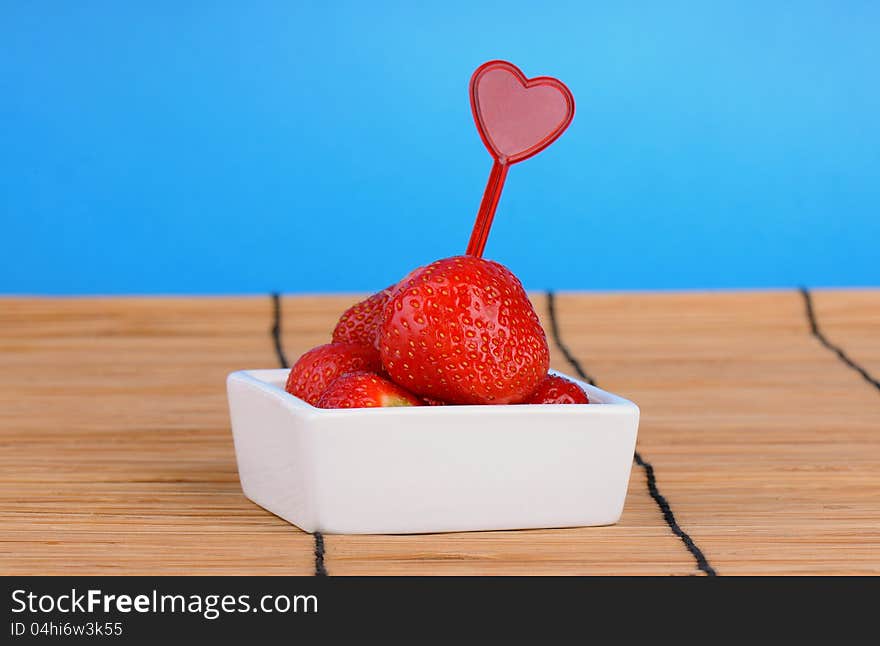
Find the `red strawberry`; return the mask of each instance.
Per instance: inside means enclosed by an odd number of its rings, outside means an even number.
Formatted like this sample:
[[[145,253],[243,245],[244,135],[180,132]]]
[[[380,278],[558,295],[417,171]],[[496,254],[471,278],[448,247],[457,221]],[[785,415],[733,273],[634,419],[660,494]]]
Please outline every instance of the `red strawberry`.
[[[316,405],[320,408],[359,408],[382,407],[417,406],[423,405],[420,399],[397,385],[372,372],[360,371],[346,374],[338,378],[331,383],[320,397]]]
[[[425,405],[432,406],[443,406],[447,405],[446,402],[428,397],[422,397],[422,400]]]
[[[375,371],[382,370],[378,351],[371,346],[352,343],[331,343],[314,348],[302,355],[290,371],[286,386],[286,391],[313,405],[317,403],[319,397],[332,381],[345,373],[362,370]]]
[[[353,342],[372,346],[378,349],[378,338],[383,309],[394,286],[391,286],[352,306],[343,313],[333,331],[332,338],[334,342]]]
[[[536,390],[522,403],[529,404],[586,404],[590,403],[587,395],[581,387],[575,383],[560,376],[548,375],[539,385]]]
[[[506,268],[499,263],[469,256],[458,256],[437,261],[412,273],[398,285],[385,307],[380,342],[380,349],[383,365],[392,379],[418,395],[457,404],[503,404],[520,402],[532,392],[546,375],[549,364],[549,351],[544,333],[537,316],[519,280]]]

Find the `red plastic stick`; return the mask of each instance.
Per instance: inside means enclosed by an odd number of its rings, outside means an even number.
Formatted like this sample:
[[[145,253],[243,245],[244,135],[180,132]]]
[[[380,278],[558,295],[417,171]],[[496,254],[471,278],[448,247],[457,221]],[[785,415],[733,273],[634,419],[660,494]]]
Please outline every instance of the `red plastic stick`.
[[[466,254],[478,257],[482,256],[494,216],[508,171],[509,165],[496,159],[493,164],[477,216],[476,220],[467,249]]]
[[[537,77],[529,79],[515,66],[508,62],[496,60],[482,64],[474,73],[470,82],[470,96],[472,111],[480,136],[493,158],[493,164],[466,253],[478,257],[482,256],[509,167],[538,153],[555,141],[572,121],[575,108],[573,96],[563,83],[551,77]]]

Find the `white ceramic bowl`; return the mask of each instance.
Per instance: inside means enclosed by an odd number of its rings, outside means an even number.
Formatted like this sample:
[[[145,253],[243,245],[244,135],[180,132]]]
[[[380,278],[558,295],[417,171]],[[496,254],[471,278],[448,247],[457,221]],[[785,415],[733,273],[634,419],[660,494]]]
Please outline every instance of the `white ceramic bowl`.
[[[287,369],[238,371],[229,375],[227,382],[231,421],[240,478],[245,495],[257,504],[306,531],[361,534],[414,533],[607,525],[618,521],[623,508],[637,435],[639,408],[632,402],[579,381],[593,403],[586,405],[429,406],[364,409],[318,409],[284,391]]]

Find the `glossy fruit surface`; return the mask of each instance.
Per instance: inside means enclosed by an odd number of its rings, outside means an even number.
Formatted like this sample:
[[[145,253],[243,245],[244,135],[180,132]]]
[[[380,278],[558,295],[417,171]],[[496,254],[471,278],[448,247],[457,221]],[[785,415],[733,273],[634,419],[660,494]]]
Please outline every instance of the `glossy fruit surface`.
[[[378,348],[378,339],[383,309],[393,288],[391,286],[350,307],[341,316],[332,334],[333,342],[345,342],[360,343]]]
[[[544,333],[534,309],[518,279],[505,267],[498,263],[470,256],[458,256],[437,261],[412,273],[398,285],[385,306],[380,339],[380,350],[383,366],[395,382],[421,396],[458,404],[497,404],[518,403],[531,394],[546,375],[549,364],[549,351]]]
[[[330,343],[315,348],[303,354],[290,370],[285,388],[287,392],[311,404],[315,405],[325,389],[331,382],[345,373],[363,370],[377,372],[382,369],[378,351],[371,346],[353,343]]]
[[[354,372],[343,375],[332,382],[325,390],[316,404],[318,408],[360,408],[383,407],[416,406],[423,405],[420,399],[399,386],[373,372]]]
[[[549,374],[539,385],[536,390],[522,403],[533,404],[586,404],[590,403],[587,395],[579,385],[565,378]]]

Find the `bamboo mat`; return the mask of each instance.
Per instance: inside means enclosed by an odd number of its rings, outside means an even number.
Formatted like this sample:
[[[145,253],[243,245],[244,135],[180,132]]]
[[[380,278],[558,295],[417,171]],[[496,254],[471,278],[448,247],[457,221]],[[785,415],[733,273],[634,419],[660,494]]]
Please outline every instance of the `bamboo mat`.
[[[637,402],[642,410],[638,449],[643,464],[634,466],[623,518],[612,527],[406,536],[324,536],[320,557],[329,575],[366,574],[880,574],[880,387],[870,381],[880,374],[880,290],[813,292],[814,335],[803,294],[794,291],[734,293],[555,295],[552,322],[547,294],[533,295],[549,333],[555,321],[558,334],[552,345],[553,367],[575,375],[572,359],[601,386]],[[314,574],[317,540],[247,501],[238,483],[225,398],[225,375],[232,370],[280,365],[271,330],[280,313],[279,346],[290,361],[314,345],[326,342],[336,317],[356,297],[282,297],[278,313],[269,297],[233,298],[0,299],[0,574]],[[657,488],[650,492],[646,476],[650,468]]]

